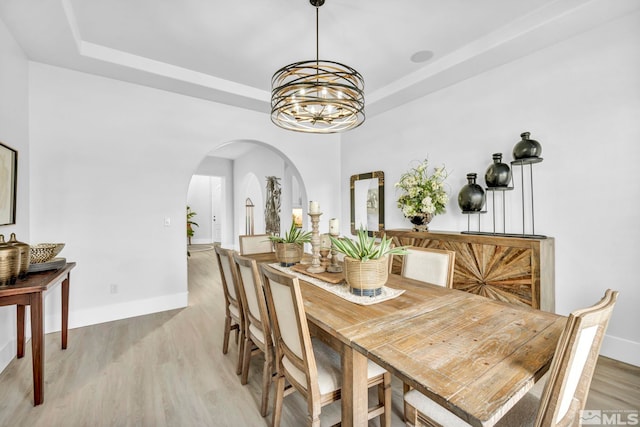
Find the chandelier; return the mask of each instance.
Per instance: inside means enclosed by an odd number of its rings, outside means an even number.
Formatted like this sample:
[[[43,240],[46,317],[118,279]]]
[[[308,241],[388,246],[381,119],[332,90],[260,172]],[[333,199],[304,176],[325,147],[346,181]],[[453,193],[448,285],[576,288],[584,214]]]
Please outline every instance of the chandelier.
[[[271,118],[273,123],[284,129],[310,133],[334,133],[352,129],[362,124],[365,120],[364,107],[364,81],[362,76],[354,69],[341,63],[319,59],[318,24],[319,7],[323,5],[325,0],[309,0],[316,9],[316,59],[292,63],[276,71],[272,77]]]

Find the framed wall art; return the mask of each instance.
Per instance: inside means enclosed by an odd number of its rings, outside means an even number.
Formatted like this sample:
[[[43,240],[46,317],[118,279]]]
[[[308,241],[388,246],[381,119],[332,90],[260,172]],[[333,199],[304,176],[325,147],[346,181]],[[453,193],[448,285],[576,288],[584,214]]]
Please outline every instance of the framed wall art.
[[[0,144],[0,225],[4,225],[15,224],[16,214],[16,200],[17,178],[17,151],[1,143]]]

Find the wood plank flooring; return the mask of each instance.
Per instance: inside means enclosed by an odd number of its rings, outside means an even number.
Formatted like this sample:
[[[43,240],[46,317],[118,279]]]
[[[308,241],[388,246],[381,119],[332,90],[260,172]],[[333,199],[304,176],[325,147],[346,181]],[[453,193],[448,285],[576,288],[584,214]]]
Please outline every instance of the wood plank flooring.
[[[224,315],[222,291],[213,251],[193,252],[189,260],[189,304],[187,308],[76,329],[69,331],[69,348],[63,352],[59,347],[60,333],[46,335],[45,378],[45,403],[33,408],[33,401],[30,344],[23,359],[14,359],[0,375],[0,426],[265,426],[270,424],[271,407],[267,419],[259,415],[261,359],[256,357],[252,362],[248,385],[242,386],[235,374],[237,347],[232,345],[227,356],[221,352]],[[594,378],[587,408],[594,409],[640,410],[640,368],[601,357]],[[282,425],[294,427],[304,424],[306,410],[304,401],[296,393],[285,399]],[[402,426],[402,384],[394,380],[392,426]],[[339,418],[340,404],[323,408],[322,425],[330,425]],[[377,419],[369,425],[379,425]]]

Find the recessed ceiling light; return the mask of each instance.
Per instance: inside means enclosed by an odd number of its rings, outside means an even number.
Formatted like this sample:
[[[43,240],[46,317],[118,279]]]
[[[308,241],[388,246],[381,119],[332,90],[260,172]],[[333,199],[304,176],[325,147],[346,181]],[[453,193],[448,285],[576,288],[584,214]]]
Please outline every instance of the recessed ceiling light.
[[[423,50],[421,51],[415,52],[410,58],[412,62],[417,63],[425,62],[431,59],[434,55],[435,54],[431,51],[427,50]]]

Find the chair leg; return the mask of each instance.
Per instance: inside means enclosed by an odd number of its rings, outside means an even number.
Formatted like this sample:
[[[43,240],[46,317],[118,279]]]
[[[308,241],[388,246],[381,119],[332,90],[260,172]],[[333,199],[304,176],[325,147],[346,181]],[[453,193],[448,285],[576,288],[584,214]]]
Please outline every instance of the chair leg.
[[[391,374],[387,371],[383,376],[383,382],[378,385],[378,398],[379,404],[382,404],[384,408],[384,412],[380,416],[380,427],[391,427],[391,407],[392,399],[391,378]]]
[[[261,410],[260,410],[262,417],[266,417],[267,413],[267,409],[269,398],[269,394],[272,377],[272,365],[271,358],[265,354],[265,359],[263,368],[262,389],[262,395]]]
[[[241,383],[242,385],[246,385],[248,381],[249,364],[251,356],[252,350],[252,342],[249,337],[245,336],[243,348],[242,353],[242,360]]]
[[[417,417],[416,419],[417,414],[414,408],[409,406],[405,402],[404,406],[404,410],[403,414],[405,423],[409,426],[415,426],[417,422]],[[403,382],[403,400],[405,395],[413,388],[411,386]]]
[[[228,315],[225,319],[224,332],[223,345],[223,349],[222,347],[223,354],[227,354],[228,350],[229,339],[231,328],[231,319]]]
[[[278,375],[275,380],[276,383],[275,388],[274,406],[273,410],[272,427],[279,427],[280,425],[282,408],[284,395],[285,381],[284,376]]]
[[[404,403],[404,416],[405,422],[407,427],[413,427],[418,425],[418,412],[415,407],[412,406],[405,402]]]
[[[242,371],[242,366],[244,351],[244,332],[242,329],[240,332],[240,339],[238,347],[238,359],[236,373],[238,375],[240,375]]]

